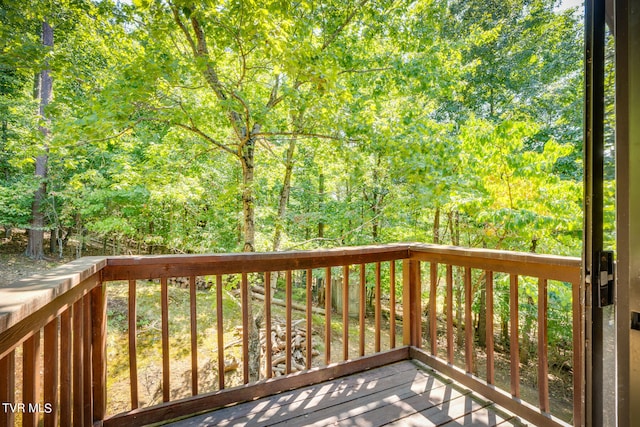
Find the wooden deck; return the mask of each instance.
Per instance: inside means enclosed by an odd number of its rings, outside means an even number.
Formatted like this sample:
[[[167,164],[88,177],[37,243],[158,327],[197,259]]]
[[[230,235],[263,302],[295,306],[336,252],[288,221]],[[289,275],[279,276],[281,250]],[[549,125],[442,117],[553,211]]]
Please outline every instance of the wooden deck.
[[[216,426],[321,426],[328,425],[369,427],[384,426],[522,426],[522,421],[491,403],[473,396],[470,391],[443,377],[416,361],[403,361],[356,374],[245,403],[231,406],[168,424],[177,427]]]

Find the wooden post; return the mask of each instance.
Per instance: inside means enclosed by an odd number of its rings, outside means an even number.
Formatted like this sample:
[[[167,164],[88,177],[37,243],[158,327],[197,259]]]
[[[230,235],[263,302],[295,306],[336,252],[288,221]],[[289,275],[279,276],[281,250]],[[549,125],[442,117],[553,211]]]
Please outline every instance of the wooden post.
[[[246,385],[249,381],[249,332],[250,324],[249,326],[250,319],[249,312],[250,308],[249,306],[250,302],[249,298],[248,281],[247,273],[241,273],[241,296],[242,318],[242,338],[243,382]]]
[[[359,304],[359,344],[360,356],[365,356],[365,321],[366,287],[365,280],[366,282],[365,265],[361,263],[360,268],[360,281]]]
[[[494,297],[494,286],[493,271],[486,271],[485,275],[486,281],[486,353],[487,357],[486,366],[486,380],[488,384],[494,384],[495,371],[494,370]]]
[[[332,315],[331,306],[331,267],[326,267],[325,270],[325,364],[328,365],[330,364],[331,356],[331,337],[332,333],[331,324]]]
[[[136,291],[136,280],[129,280],[128,315],[128,344],[129,360],[130,382],[131,409],[137,409],[139,405],[138,396],[138,381],[137,358],[137,330],[136,320],[137,316]]]
[[[465,333],[465,357],[466,373],[473,373],[473,335],[472,312],[471,278],[471,268],[465,266],[464,275],[465,312],[465,323],[464,327]]]
[[[216,311],[217,319],[216,317],[218,352],[218,384],[219,390],[223,390],[225,388],[224,357],[224,340],[223,317],[222,288],[223,284],[221,275],[216,275]]]
[[[292,367],[292,271],[287,269],[285,276],[285,291],[286,313],[285,320],[286,324],[285,331],[286,340],[285,345],[285,373],[290,375]]]
[[[39,356],[40,350],[40,331],[36,331],[23,345],[23,403],[27,405],[35,405],[38,403],[40,390],[40,360]],[[23,426],[38,426],[38,414],[37,410],[32,412],[25,412],[22,414],[23,420]]]
[[[375,352],[377,353],[381,351],[381,285],[381,263],[377,261],[375,269]]]
[[[106,350],[107,342],[106,338],[107,322],[106,285],[102,284],[92,290],[92,311],[94,318],[92,324],[92,353],[93,375],[93,422],[102,421],[106,415],[107,372],[106,361]]]
[[[83,372],[83,404],[83,418],[87,424],[93,420],[93,373],[92,350],[92,339],[93,328],[91,291],[83,296],[84,301],[83,308],[83,360],[84,362],[82,366]]]
[[[390,262],[390,348],[393,349],[396,347],[396,310],[395,287],[396,278],[395,267],[395,259]]]
[[[538,385],[540,409],[544,412],[550,412],[549,399],[548,376],[548,360],[547,349],[548,345],[547,324],[548,309],[547,302],[547,280],[540,278],[538,284]]]
[[[3,372],[0,376],[0,402],[5,402],[11,404],[15,404],[15,351],[10,351],[4,358],[0,359],[0,372]],[[13,426],[15,421],[14,415],[12,411],[2,411],[0,414],[0,426]]]
[[[162,346],[162,388],[163,402],[168,402],[170,399],[170,372],[169,335],[168,290],[167,277],[161,277],[161,324]]]
[[[343,322],[343,360],[349,360],[349,292],[349,265],[345,265],[343,268],[343,283],[342,296],[343,300],[342,302],[343,314],[342,318]]]
[[[306,369],[311,369],[312,363],[312,304],[312,270],[307,268],[306,275],[306,293],[307,291],[306,300],[306,365]]]
[[[58,380],[59,376],[58,365],[58,353],[59,349],[58,332],[58,317],[56,317],[45,326],[44,331],[44,364],[43,368],[44,374],[44,404],[51,404],[51,412],[45,411],[44,418],[44,427],[54,427],[58,425]]]
[[[198,382],[198,369],[197,326],[197,298],[196,277],[191,275],[189,284],[190,290],[190,317],[191,339],[191,368],[192,396],[197,395],[199,387]]]
[[[518,275],[512,273],[510,276],[510,347],[511,369],[511,394],[517,398],[520,396],[519,360],[519,319],[518,280]]]
[[[72,408],[73,425],[85,425],[84,420],[83,383],[83,367],[84,363],[83,354],[83,311],[84,297],[73,303],[72,316],[72,399],[73,403]]]
[[[272,293],[271,284],[271,272],[268,271],[264,273],[265,283],[264,290],[265,288],[265,361],[265,375],[267,379],[271,378],[273,373],[272,358],[272,350],[271,327],[272,316],[271,309],[271,291]]]
[[[60,416],[60,425],[72,425],[72,407],[71,409],[72,396],[72,308],[70,307],[60,314],[60,406],[59,410]]]
[[[412,259],[405,259],[403,262],[403,344],[421,348],[421,293],[420,270],[420,262]]]
[[[447,333],[447,359],[449,364],[454,365],[454,344],[453,321],[453,272],[452,265],[447,264],[446,269],[446,292],[447,306],[446,311]]]
[[[437,303],[437,296],[438,264],[435,262],[430,262],[430,280],[429,303],[429,321],[430,349],[432,355],[437,356],[437,315],[436,311]]]

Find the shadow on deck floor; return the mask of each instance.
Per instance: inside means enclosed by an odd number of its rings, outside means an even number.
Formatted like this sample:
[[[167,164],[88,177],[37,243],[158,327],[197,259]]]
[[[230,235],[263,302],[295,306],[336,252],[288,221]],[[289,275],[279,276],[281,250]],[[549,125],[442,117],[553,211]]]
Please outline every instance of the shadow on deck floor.
[[[330,425],[368,427],[387,426],[526,426],[522,421],[491,403],[473,396],[470,391],[437,374],[432,370],[414,361],[404,361],[311,386],[224,408],[167,424],[174,427],[227,426],[321,426]]]

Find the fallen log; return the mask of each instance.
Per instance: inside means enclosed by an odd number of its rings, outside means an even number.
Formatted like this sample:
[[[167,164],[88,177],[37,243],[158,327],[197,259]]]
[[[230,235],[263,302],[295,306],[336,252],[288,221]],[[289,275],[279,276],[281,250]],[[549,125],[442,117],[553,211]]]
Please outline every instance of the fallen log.
[[[292,302],[291,307],[296,310],[306,312],[306,306]],[[278,305],[286,308],[286,302],[280,299],[272,298],[271,300],[272,304]],[[325,310],[317,307],[312,307],[312,312],[321,315],[325,315]],[[258,293],[252,292],[252,297],[259,300],[263,301],[265,300],[265,296]]]

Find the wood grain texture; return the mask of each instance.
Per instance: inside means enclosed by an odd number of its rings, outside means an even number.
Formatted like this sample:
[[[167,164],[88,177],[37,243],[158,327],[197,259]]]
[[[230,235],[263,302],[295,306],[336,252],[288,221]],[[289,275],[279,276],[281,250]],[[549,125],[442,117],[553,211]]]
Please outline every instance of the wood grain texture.
[[[106,416],[107,402],[107,312],[106,285],[102,284],[91,291],[91,310],[94,315],[92,321],[92,344],[91,349],[92,355],[93,399],[93,421],[100,421]]]
[[[510,361],[511,394],[516,398],[520,398],[520,375],[519,362],[519,321],[518,276],[513,274],[510,277]]]
[[[131,409],[137,409],[139,406],[137,358],[137,309],[136,286],[136,280],[129,280],[128,297],[128,345],[129,361],[130,383]]]
[[[381,302],[381,263],[377,262],[375,265],[375,285],[374,292],[375,306],[374,310],[375,314],[375,339],[374,344],[375,352],[381,352],[381,317],[382,313]]]
[[[161,280],[161,293],[160,297],[161,313],[161,329],[162,351],[162,390],[163,402],[168,402],[170,399],[170,393],[171,389],[170,380],[171,376],[170,371],[170,353],[169,330],[169,311],[168,307],[169,303],[167,278],[164,276]]]
[[[132,427],[170,420],[175,418],[221,407],[234,403],[249,401],[259,398],[345,376],[404,360],[409,357],[409,347],[401,347],[396,349],[348,361],[332,364],[326,367],[313,369],[267,380],[263,380],[231,389],[200,395],[162,404],[147,408],[142,408],[105,419],[103,425],[105,427]]]
[[[471,268],[467,267],[464,270],[464,278],[465,318],[464,330],[465,334],[465,364],[467,373],[473,373],[473,354],[474,348],[473,337],[472,306],[471,277]]]
[[[0,360],[0,372],[4,373],[0,377],[0,402],[5,402],[11,404],[15,404],[15,376],[16,372],[15,367],[15,353],[13,350]],[[0,411],[0,426],[14,426],[15,418],[13,411],[4,411]]]
[[[540,409],[544,412],[550,412],[549,399],[548,372],[548,331],[547,324],[548,314],[547,291],[547,281],[544,279],[539,279],[538,284],[538,361],[538,381],[539,401]]]
[[[23,345],[23,360],[22,367],[23,371],[22,388],[22,403],[29,405],[35,405],[39,403],[40,389],[40,347],[41,343],[40,336],[40,331],[36,331]],[[22,413],[22,422],[24,427],[37,427],[40,414],[36,411],[26,411]]]
[[[192,395],[194,396],[198,394],[199,385],[198,382],[198,355],[197,308],[197,301],[196,278],[194,275],[189,278],[190,312],[190,326],[191,348],[191,375]]]
[[[453,270],[451,265],[447,265],[446,268],[446,311],[445,315],[446,321],[447,349],[447,362],[453,365],[454,361],[454,343],[453,320]]]
[[[45,326],[44,331],[44,342],[43,371],[44,377],[43,392],[44,403],[50,403],[52,411],[43,415],[45,427],[57,427],[58,423],[58,409],[59,364],[59,345],[58,334],[59,322],[57,317]],[[4,372],[0,368],[0,372]]]
[[[429,301],[429,338],[431,354],[433,355],[437,355],[437,314],[436,310],[437,304],[437,292],[438,270],[438,264],[434,262],[430,262]]]
[[[396,347],[396,264],[395,260],[390,261],[390,348],[393,349]]]
[[[224,362],[224,333],[222,291],[223,289],[222,276],[217,274],[216,279],[216,307],[217,339],[218,349],[217,353],[218,359],[218,384],[219,390],[223,390],[225,387]]]
[[[271,303],[271,272],[264,272],[265,288],[265,346],[266,350],[265,353],[265,375],[267,379],[272,377],[272,346],[273,346],[271,334],[272,330],[271,325],[272,320]]]
[[[306,350],[305,348],[306,356],[306,369],[311,369],[312,363],[312,340],[313,336],[312,329],[312,281],[312,270],[308,269],[306,272]]]
[[[343,360],[345,361],[349,359],[349,283],[349,266],[344,264],[342,271],[343,275],[342,294],[342,324],[343,332],[342,336],[343,356]]]
[[[72,313],[72,403],[72,425],[85,425],[84,414],[84,395],[83,391],[84,381],[83,376],[84,372],[83,367],[84,363],[83,340],[84,336],[83,313],[84,298],[74,302]]]
[[[454,366],[450,365],[422,350],[414,347],[409,348],[410,358],[418,360],[424,363],[450,378],[471,389],[475,392],[530,422],[534,425],[540,427],[567,427],[566,423],[550,415],[541,413],[539,409],[526,402],[514,397],[474,376],[471,376],[462,370]]]
[[[331,267],[326,267],[325,270],[325,335],[324,339],[325,349],[325,365],[329,365],[331,362],[331,338],[332,334],[331,323],[332,318],[331,297],[332,299],[331,290]]]
[[[494,384],[495,379],[494,344],[494,279],[492,271],[485,271],[486,289],[486,354],[487,358],[486,363],[486,380],[488,384]]]
[[[366,288],[366,276],[365,265],[361,263],[360,268],[360,275],[359,298],[359,355],[364,357],[365,353],[365,322]]]

